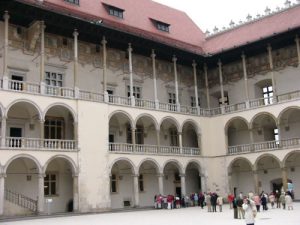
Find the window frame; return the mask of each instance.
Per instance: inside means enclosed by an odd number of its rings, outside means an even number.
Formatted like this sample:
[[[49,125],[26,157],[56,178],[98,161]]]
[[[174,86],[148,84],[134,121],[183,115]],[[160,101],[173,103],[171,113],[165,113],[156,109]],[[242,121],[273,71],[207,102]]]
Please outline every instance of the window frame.
[[[45,139],[56,140],[64,140],[65,128],[65,122],[63,117],[54,117],[46,116],[44,126],[44,137]],[[60,121],[63,123],[61,124],[63,125],[59,126],[61,128],[60,133],[60,139],[57,138],[58,130],[58,128],[57,122]],[[51,134],[51,128],[54,127],[55,129],[55,133],[56,139],[50,138]],[[50,124],[52,123],[50,122],[55,121],[55,125]],[[46,130],[48,130],[48,137],[46,137],[47,133]],[[47,121],[50,121],[49,125],[48,123],[47,125]]]
[[[120,19],[124,19],[124,11],[126,11],[122,9],[114,6],[108,5],[107,6],[107,10],[109,15],[112,16],[113,16]]]
[[[162,31],[168,33],[170,32],[170,24],[164,23],[165,22],[156,21],[156,26],[157,30]]]
[[[66,2],[74,5],[78,5],[79,7],[80,3],[80,0],[63,0]]]
[[[264,105],[270,105],[274,103],[274,93],[273,86],[271,85],[265,85],[264,87],[263,85],[262,91],[263,95]]]
[[[118,178],[116,174],[112,174],[110,178],[110,191],[113,195],[114,194],[118,193]],[[115,183],[114,187],[115,185],[115,191],[113,191],[113,184],[112,186],[113,182]],[[114,176],[115,178],[112,177]]]
[[[133,95],[135,98],[136,99],[142,99],[142,87],[137,85],[133,85]],[[127,96],[129,99],[130,95],[130,85],[127,85]]]
[[[47,86],[56,87],[64,87],[64,73],[60,72],[52,71],[45,71],[45,83]],[[51,83],[55,82],[55,85],[54,85]],[[61,86],[57,84],[61,83]],[[61,79],[58,78],[60,75]],[[55,75],[55,79],[54,77],[53,75]]]
[[[46,172],[44,180],[44,196],[47,197],[55,196],[59,196],[58,185],[59,179],[58,172]],[[55,194],[52,194],[51,191],[51,187],[50,183],[51,183],[54,182],[55,184]],[[51,178],[52,174],[53,175],[55,176],[55,180],[53,181]],[[46,187],[48,187],[49,192],[48,193],[47,195],[46,192]],[[46,180],[47,175],[49,178],[49,180]],[[47,184],[48,182],[48,186],[45,185],[47,185]]]

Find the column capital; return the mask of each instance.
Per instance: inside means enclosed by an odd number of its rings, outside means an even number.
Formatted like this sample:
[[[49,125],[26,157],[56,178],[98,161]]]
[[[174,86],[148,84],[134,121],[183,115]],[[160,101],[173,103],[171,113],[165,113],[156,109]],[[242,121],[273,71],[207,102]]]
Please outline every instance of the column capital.
[[[38,178],[45,178],[46,176],[46,174],[44,173],[39,173],[38,176]]]
[[[7,174],[5,173],[0,173],[0,178],[6,178],[7,176]]]
[[[222,63],[220,59],[219,59],[217,64],[218,64],[219,67],[222,66]]]
[[[299,37],[297,33],[295,36],[295,41],[298,42],[299,41]]]
[[[283,171],[286,171],[287,169],[287,167],[286,166],[282,166],[279,168]]]
[[[177,58],[176,55],[173,55],[172,60],[175,64],[177,62]]]
[[[132,174],[132,178],[133,177],[139,178],[139,174]]]
[[[180,172],[179,177],[186,177],[186,174],[182,173],[181,174]]]
[[[128,50],[127,48],[128,52],[132,52],[133,49],[132,48],[131,43],[128,43]]]
[[[244,52],[242,52],[241,57],[244,61],[246,58],[246,54],[245,56]]]
[[[79,174],[77,173],[72,173],[72,178],[78,178],[79,176]]]
[[[107,42],[105,36],[103,36],[102,39],[101,43],[103,46],[107,44]]]
[[[258,171],[254,169],[252,171],[253,174],[258,174]]]
[[[43,124],[44,122],[45,124],[45,120],[46,119],[43,118],[39,119],[39,123]]]
[[[78,29],[74,29],[73,35],[76,39],[77,38],[79,34],[77,30]]]
[[[193,60],[192,65],[193,69],[194,67],[194,70],[197,65],[197,62],[196,64],[195,60]]]
[[[46,26],[44,21],[42,20],[41,19],[40,24],[41,30],[45,30]]]
[[[1,117],[1,121],[6,120],[7,119],[7,115],[2,115]]]
[[[156,56],[155,51],[153,48],[151,51],[151,57],[153,60]]]
[[[5,11],[3,16],[4,20],[9,20],[10,18],[10,16],[8,12],[9,11]]]
[[[159,173],[158,172],[157,177],[163,177],[166,176],[162,173]]]
[[[267,50],[270,51],[272,51],[272,47],[271,44],[268,44],[267,46]]]
[[[206,73],[208,68],[206,63],[204,63],[203,66],[204,71],[205,71]]]

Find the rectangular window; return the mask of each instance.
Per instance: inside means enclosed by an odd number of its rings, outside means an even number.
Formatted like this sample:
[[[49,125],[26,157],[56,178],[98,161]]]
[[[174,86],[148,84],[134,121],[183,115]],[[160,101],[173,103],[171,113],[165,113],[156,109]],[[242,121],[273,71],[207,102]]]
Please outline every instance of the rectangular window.
[[[44,133],[45,139],[55,139],[60,140],[64,138],[64,119],[62,118],[46,117],[44,128]]]
[[[191,96],[191,107],[196,107],[196,98],[193,96]],[[200,108],[200,99],[198,96],[198,105]]]
[[[176,94],[174,93],[168,93],[168,100],[169,104],[176,104]]]
[[[50,72],[46,71],[45,73],[46,77],[45,75],[45,81],[46,85],[52,86],[55,87],[62,87],[63,85],[63,74],[54,72]]]
[[[265,86],[267,87],[263,87],[263,92],[264,104],[266,105],[273,104],[273,90],[272,86]]]
[[[120,18],[123,18],[123,14],[124,10],[111,6],[108,6],[108,11],[110,15]]]
[[[23,76],[15,75],[11,75],[10,89],[13,90],[22,91],[23,89]]]
[[[277,145],[278,143],[279,145],[279,132],[277,128],[275,128],[274,131],[274,137]]]
[[[133,96],[138,99],[142,98],[141,97],[141,87],[135,86],[133,86]],[[127,89],[128,97],[130,97],[130,86],[127,86]]]
[[[117,191],[117,178],[115,174],[112,174],[111,179],[111,193],[116,193]]]
[[[157,29],[165,32],[169,32],[169,26],[171,25],[157,21],[156,22]]]
[[[144,184],[143,175],[139,175],[139,191],[142,192],[144,191]]]
[[[79,5],[79,0],[64,0],[67,2],[74,4]]]
[[[47,196],[52,196],[57,195],[57,175],[54,173],[47,173],[45,178],[44,179],[44,195]]]
[[[170,136],[170,146],[178,146],[178,133],[176,129],[171,129],[169,130]]]

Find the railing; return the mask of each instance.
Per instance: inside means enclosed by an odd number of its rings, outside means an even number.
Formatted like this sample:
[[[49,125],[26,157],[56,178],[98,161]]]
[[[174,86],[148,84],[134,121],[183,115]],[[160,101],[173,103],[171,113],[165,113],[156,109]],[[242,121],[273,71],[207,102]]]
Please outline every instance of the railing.
[[[46,87],[46,94],[48,95],[55,96],[59,96],[69,98],[73,98],[75,97],[75,93],[74,89],[65,87],[49,86],[48,84]]]
[[[300,98],[300,91],[296,91],[292,92],[284,94],[278,95],[278,97],[277,97],[279,102],[287,101]]]
[[[80,90],[79,93],[79,98],[82,100],[92,101],[99,102],[104,102],[104,95],[99,93],[92,92]]]
[[[229,155],[245,153],[253,152],[257,152],[267,150],[285,149],[289,148],[300,147],[300,138],[290,138],[292,139],[278,140],[263,142],[256,143],[233,146],[229,146],[228,149],[228,153]]]
[[[109,95],[109,103],[120,105],[131,105],[131,99],[127,97],[117,96],[113,95]]]
[[[10,190],[6,189],[5,192],[5,199],[10,202],[19,206],[30,210],[34,212],[38,211],[37,210],[37,200],[34,200],[28,197],[18,193],[14,192]]]
[[[200,150],[199,148],[189,147],[182,147],[182,148],[175,146],[166,146],[146,145],[142,145],[138,144],[134,145],[125,143],[109,143],[109,152],[122,153],[140,153],[147,154],[176,155],[191,155],[195,156],[200,155]]]
[[[36,93],[40,93],[40,85],[37,83],[26,82],[22,81],[12,80],[8,80],[8,86],[10,90],[22,92]]]
[[[165,103],[161,103],[160,101],[159,105],[159,109],[165,111],[169,111],[176,112],[177,110],[177,105],[175,104]]]
[[[224,106],[225,113],[230,113],[238,111],[245,110],[246,108],[246,103],[244,102],[235,104],[231,105],[228,105]]]
[[[150,100],[140,99],[136,98],[135,101],[135,106],[138,107],[149,109],[155,109],[155,101]]]
[[[77,142],[74,140],[66,140],[46,139],[31,138],[17,137],[6,137],[5,140],[5,147],[9,148],[10,149],[27,149],[31,150],[40,149],[61,150],[75,150],[77,147]]]

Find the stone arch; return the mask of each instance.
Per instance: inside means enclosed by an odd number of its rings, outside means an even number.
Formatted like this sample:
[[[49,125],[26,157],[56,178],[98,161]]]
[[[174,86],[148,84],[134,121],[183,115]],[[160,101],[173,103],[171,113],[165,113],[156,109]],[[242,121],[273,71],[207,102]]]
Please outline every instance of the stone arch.
[[[188,165],[193,163],[197,165],[199,174],[203,173],[203,168],[202,170],[201,163],[200,162],[194,159],[190,159],[192,160],[189,160],[186,164],[184,168],[185,171],[183,172],[186,172],[186,170],[188,166]]]
[[[296,153],[296,154],[300,154],[300,150],[295,150],[293,151],[292,151],[285,155],[284,159],[282,161],[282,166],[285,167],[286,167],[287,161],[288,158],[292,155]]]
[[[167,164],[172,163],[174,163],[177,167],[177,168],[179,171],[179,173],[183,174],[184,170],[182,165],[178,160],[174,159],[170,159],[165,162],[164,163],[162,169],[163,172]]]
[[[270,153],[267,153],[263,154],[258,157],[257,158],[255,161],[254,165],[253,165],[255,170],[257,170],[258,166],[258,162],[263,158],[268,157],[274,158],[278,163],[279,166],[282,167],[282,164],[278,157]]]
[[[201,133],[201,130],[199,126],[195,120],[191,119],[187,119],[180,125],[179,130],[179,132],[182,132],[183,130],[184,125],[187,123],[191,123],[195,129],[198,135],[202,134]]]
[[[180,127],[179,123],[175,118],[170,116],[165,116],[167,117],[163,117],[160,122],[159,125],[160,128],[161,126],[162,125],[164,121],[168,120],[168,119],[172,121],[177,129],[178,132],[180,132]]]
[[[155,159],[151,158],[146,158],[142,160],[137,167],[137,172],[139,173],[141,166],[143,163],[147,162],[147,161],[152,163],[156,168],[156,172],[158,173],[162,173],[161,168],[159,164]]]
[[[76,113],[74,109],[70,106],[64,103],[56,102],[58,103],[54,103],[48,106],[47,107],[44,111],[43,114],[43,120],[45,120],[47,112],[53,107],[60,106],[66,108],[71,114],[73,118],[75,124],[76,123],[78,122],[78,118]]]
[[[250,124],[249,123],[245,118],[240,116],[235,116],[237,117],[234,117],[227,121],[227,123],[225,125],[225,134],[228,135],[228,129],[231,123],[236,120],[240,120],[244,122],[245,122],[246,126],[247,124],[248,129],[250,128]]]
[[[250,166],[250,167],[253,171],[254,166],[251,162],[250,160],[245,157],[238,157],[234,158],[234,159],[230,161],[229,165],[227,167],[228,174],[232,172],[232,167],[235,162],[239,160],[243,160],[247,162]]]
[[[276,126],[278,123],[277,119],[272,113],[266,112],[261,112],[253,116],[249,124],[250,125],[250,129],[254,128],[253,127],[253,123],[255,120],[257,118],[262,115],[267,115],[271,117],[275,122]]]
[[[119,113],[125,115],[128,119],[132,128],[135,128],[134,124],[135,126],[134,120],[130,114],[125,111],[121,110],[117,110],[113,112],[110,112],[112,113],[108,116],[109,122],[113,116]]]
[[[36,165],[38,169],[38,173],[42,173],[42,168],[40,163],[34,156],[27,154],[20,154],[16,155],[9,159],[6,163],[3,168],[3,173],[6,174],[7,170],[7,169],[12,162],[17,159],[24,158],[26,158],[32,160]]]
[[[5,115],[6,119],[8,117],[8,113],[10,109],[10,108],[16,104],[20,103],[24,103],[24,102],[29,104],[33,106],[34,106],[34,107],[38,113],[38,116],[40,120],[44,117],[42,116],[43,114],[41,108],[34,102],[30,100],[26,99],[19,99],[17,100],[16,100],[12,102],[8,105],[6,109]]]
[[[132,161],[128,158],[124,157],[119,157],[121,158],[117,158],[110,163],[109,169],[109,173],[111,176],[111,172],[113,167],[117,162],[121,161],[125,161],[129,163],[132,168],[130,169],[132,169],[132,173],[134,174],[138,174],[138,169],[137,171],[136,167]]]
[[[63,159],[67,161],[71,167],[72,169],[72,173],[75,177],[76,176],[79,174],[78,166],[77,168],[76,164],[73,159],[66,155],[59,154],[61,155],[57,155],[53,156],[47,160],[44,166],[43,167],[43,172],[45,175],[48,166],[53,160],[58,159]]]
[[[136,127],[138,120],[143,117],[147,117],[151,119],[153,122],[157,131],[159,128],[158,124],[159,125],[155,117],[150,114],[146,113],[141,113],[143,114],[138,115],[134,122],[134,127]]]
[[[277,118],[278,119],[278,123],[280,123],[280,121],[283,115],[288,111],[292,109],[300,110],[300,107],[298,106],[290,106],[282,110],[279,114]]]
[[[4,115],[4,108],[2,104],[0,102],[0,117],[3,117]]]

